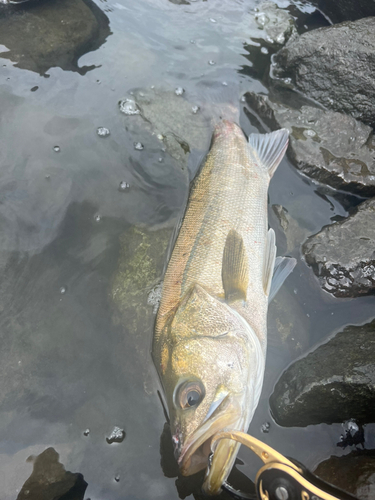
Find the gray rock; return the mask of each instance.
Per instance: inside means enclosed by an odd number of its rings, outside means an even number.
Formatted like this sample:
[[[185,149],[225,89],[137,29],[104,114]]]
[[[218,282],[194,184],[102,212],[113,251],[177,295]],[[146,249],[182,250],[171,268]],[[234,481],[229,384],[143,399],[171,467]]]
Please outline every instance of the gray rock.
[[[90,0],[50,0],[45,2],[39,1],[17,6],[11,10],[9,5],[4,7],[5,11],[0,11],[0,45],[4,45],[8,50],[0,54],[2,58],[16,62],[15,66],[42,74],[52,67],[59,67],[65,70],[76,71],[83,75],[96,66],[78,67],[78,60],[83,54],[95,50],[102,45],[110,34],[109,21],[106,15]]]
[[[288,11],[279,8],[274,2],[266,1],[257,6],[257,9],[255,13],[255,20],[259,28],[263,30],[266,34],[266,40],[272,44],[278,45],[282,45],[294,34],[296,34],[294,19]]]
[[[317,6],[333,23],[340,23],[344,21],[354,21],[365,17],[374,16],[375,14],[375,2],[372,0],[360,0],[362,1],[354,0],[309,0],[312,4]]]
[[[268,97],[250,92],[246,94],[247,103],[261,118],[265,123],[273,129],[284,127],[290,131],[290,144],[288,152],[295,166],[305,174],[336,189],[344,190],[364,196],[375,196],[375,140],[372,129],[351,117],[344,114],[303,105],[298,110],[275,102]]]
[[[273,415],[278,424],[284,426],[304,426],[322,423],[339,423],[350,418],[366,423],[374,421],[375,387],[375,321],[362,326],[348,326],[325,344],[320,346],[305,357],[296,361],[285,370],[276,384],[274,391],[270,398],[270,404]]]
[[[375,126],[375,17],[371,17],[352,22],[347,22],[330,27],[313,30],[289,41],[284,48],[277,53],[274,58],[273,75],[278,78],[289,79],[300,92],[314,99],[329,109],[346,113],[372,126]]]
[[[375,198],[362,203],[354,214],[344,220],[325,227],[317,234],[309,238],[304,244],[302,250],[306,260],[318,277],[322,288],[338,297],[353,297],[375,293]]]
[[[17,500],[61,500],[69,498],[71,500],[83,500],[87,484],[84,480],[82,474],[66,471],[64,467],[59,461],[59,455],[54,448],[48,448],[36,457],[29,457],[28,461],[33,463],[33,471],[29,478],[27,479],[17,497]]]
[[[375,496],[375,450],[358,450],[352,452],[345,456],[338,457],[332,456],[318,465],[314,472],[320,478],[354,495],[361,500],[372,500]]]

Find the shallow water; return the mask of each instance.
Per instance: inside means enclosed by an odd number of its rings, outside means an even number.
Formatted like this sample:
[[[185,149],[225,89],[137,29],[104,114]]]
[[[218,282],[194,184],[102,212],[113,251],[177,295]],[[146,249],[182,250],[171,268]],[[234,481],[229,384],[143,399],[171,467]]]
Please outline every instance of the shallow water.
[[[210,0],[179,3],[166,0],[85,1],[101,27],[99,48],[97,34],[69,64],[57,53],[50,69],[44,55],[40,60],[17,59],[20,40],[0,32],[0,166],[1,279],[0,283],[1,337],[0,364],[0,481],[3,500],[14,499],[33,469],[27,458],[53,446],[67,470],[82,473],[87,484],[86,499],[171,499],[200,493],[197,484],[177,478],[165,438],[160,442],[165,419],[157,392],[158,386],[149,351],[154,317],[146,296],[161,279],[170,235],[187,198],[189,182],[208,148],[212,127],[210,117],[210,90],[227,81],[238,96],[248,90],[265,92],[270,55],[261,51],[263,33],[254,20],[253,11],[257,1]],[[323,292],[312,272],[301,259],[299,244],[290,252],[299,263],[269,311],[269,345],[263,395],[248,432],[311,468],[330,455],[348,453],[336,447],[343,429],[338,424],[283,429],[274,423],[269,412],[268,397],[285,366],[346,324],[360,324],[374,317],[374,297],[340,301]],[[282,204],[307,235],[315,233],[361,200],[332,191],[303,178],[285,158],[270,185],[269,205]],[[133,89],[146,89],[154,105],[145,122],[140,116],[126,116],[119,110],[119,101],[132,98]],[[298,15],[300,31],[328,23],[310,6],[282,0],[277,3]],[[293,325],[283,342],[276,327],[285,303]],[[257,129],[242,103],[240,121],[246,135]],[[251,453],[241,449],[239,471],[250,474]],[[106,443],[115,425],[126,431],[123,443]],[[287,252],[278,223],[270,210],[270,224],[276,229],[280,253]],[[368,447],[375,446],[369,425],[365,430]],[[269,434],[260,433],[263,422],[271,422]],[[99,126],[110,130],[107,136],[97,134]],[[197,104],[202,109],[188,115],[186,111]],[[181,97],[173,92],[181,86],[185,91]]]

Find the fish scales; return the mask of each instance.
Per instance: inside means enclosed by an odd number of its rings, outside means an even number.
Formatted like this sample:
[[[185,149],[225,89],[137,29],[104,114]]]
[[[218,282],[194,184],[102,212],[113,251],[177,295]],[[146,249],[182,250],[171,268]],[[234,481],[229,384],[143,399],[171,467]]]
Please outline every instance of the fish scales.
[[[174,309],[192,284],[199,283],[218,297],[224,297],[222,278],[222,259],[226,238],[231,229],[236,230],[243,238],[249,265],[249,274],[250,278],[247,293],[247,302],[253,305],[250,311],[246,305],[239,311],[253,327],[265,348],[264,324],[265,320],[264,310],[268,307],[262,284],[262,273],[267,231],[267,193],[269,181],[269,174],[258,165],[250,154],[248,144],[240,128],[233,124],[233,127],[217,134],[212,148],[201,171],[193,183],[185,215],[171,257],[164,280],[162,298],[159,310],[155,335],[159,334],[169,313],[173,313]]]

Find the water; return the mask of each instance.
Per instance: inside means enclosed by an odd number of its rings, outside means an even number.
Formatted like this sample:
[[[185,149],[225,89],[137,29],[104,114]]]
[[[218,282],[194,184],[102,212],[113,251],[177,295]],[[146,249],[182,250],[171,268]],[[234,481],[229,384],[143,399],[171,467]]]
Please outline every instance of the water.
[[[81,27],[73,41],[79,48],[70,59],[61,48],[52,53],[34,36],[15,41],[8,30],[18,30],[14,16],[0,27],[1,65],[0,69],[1,195],[1,298],[0,480],[3,500],[14,499],[33,470],[27,458],[53,446],[67,470],[81,473],[88,484],[85,499],[169,499],[199,494],[199,480],[177,478],[164,415],[157,392],[159,387],[149,353],[156,305],[170,236],[186,200],[189,182],[208,148],[212,127],[205,104],[209,101],[209,85],[218,84],[225,89],[264,91],[272,49],[260,50],[267,43],[252,11],[258,2],[224,1],[170,2],[166,0],[86,1],[79,4],[86,22],[97,26],[95,38],[86,44]],[[276,321],[280,314],[276,303],[270,306],[269,347],[263,394],[249,431],[256,437],[312,468],[328,456],[348,452],[336,447],[342,433],[341,425],[323,425],[299,429],[278,427],[269,415],[268,398],[284,367],[345,324],[365,322],[373,316],[374,299],[338,300],[323,292],[295,246],[293,254],[298,260],[297,268],[280,294],[279,303],[289,304],[296,328],[287,343],[282,344]],[[269,203],[283,205],[308,236],[348,212],[347,198],[322,187],[299,175],[286,159],[277,171],[270,186]],[[236,475],[239,487],[246,482],[242,475],[250,473],[251,453],[242,449]],[[296,6],[290,5],[308,27],[326,23],[312,10],[301,13]],[[247,135],[257,128],[241,101],[241,125]],[[127,435],[121,443],[108,444],[106,440],[117,425]],[[276,229],[280,253],[286,252],[276,220],[270,216],[270,223]],[[48,23],[60,17],[50,0]],[[110,132],[104,141],[97,131],[104,125]],[[264,422],[272,422],[267,432],[261,431]],[[141,153],[134,148],[135,142],[145,146]],[[183,96],[174,92],[184,88]]]

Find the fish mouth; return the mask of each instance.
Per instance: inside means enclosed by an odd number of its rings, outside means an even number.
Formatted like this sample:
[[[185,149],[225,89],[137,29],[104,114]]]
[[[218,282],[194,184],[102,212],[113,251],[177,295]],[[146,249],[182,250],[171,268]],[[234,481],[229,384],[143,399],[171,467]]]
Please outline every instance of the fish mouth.
[[[208,462],[211,451],[211,442],[213,437],[219,432],[225,429],[242,429],[243,418],[241,410],[238,404],[225,400],[210,418],[199,428],[195,432],[186,443],[181,451],[178,461],[181,474],[187,476],[194,474],[199,471],[208,467]],[[214,489],[219,482],[218,491],[232,468],[239,446],[236,442],[228,440],[221,440],[216,449],[213,460],[206,478],[207,488],[204,490],[209,494],[215,494]],[[219,463],[224,465],[225,475],[218,469]],[[208,485],[207,478],[211,478]]]

